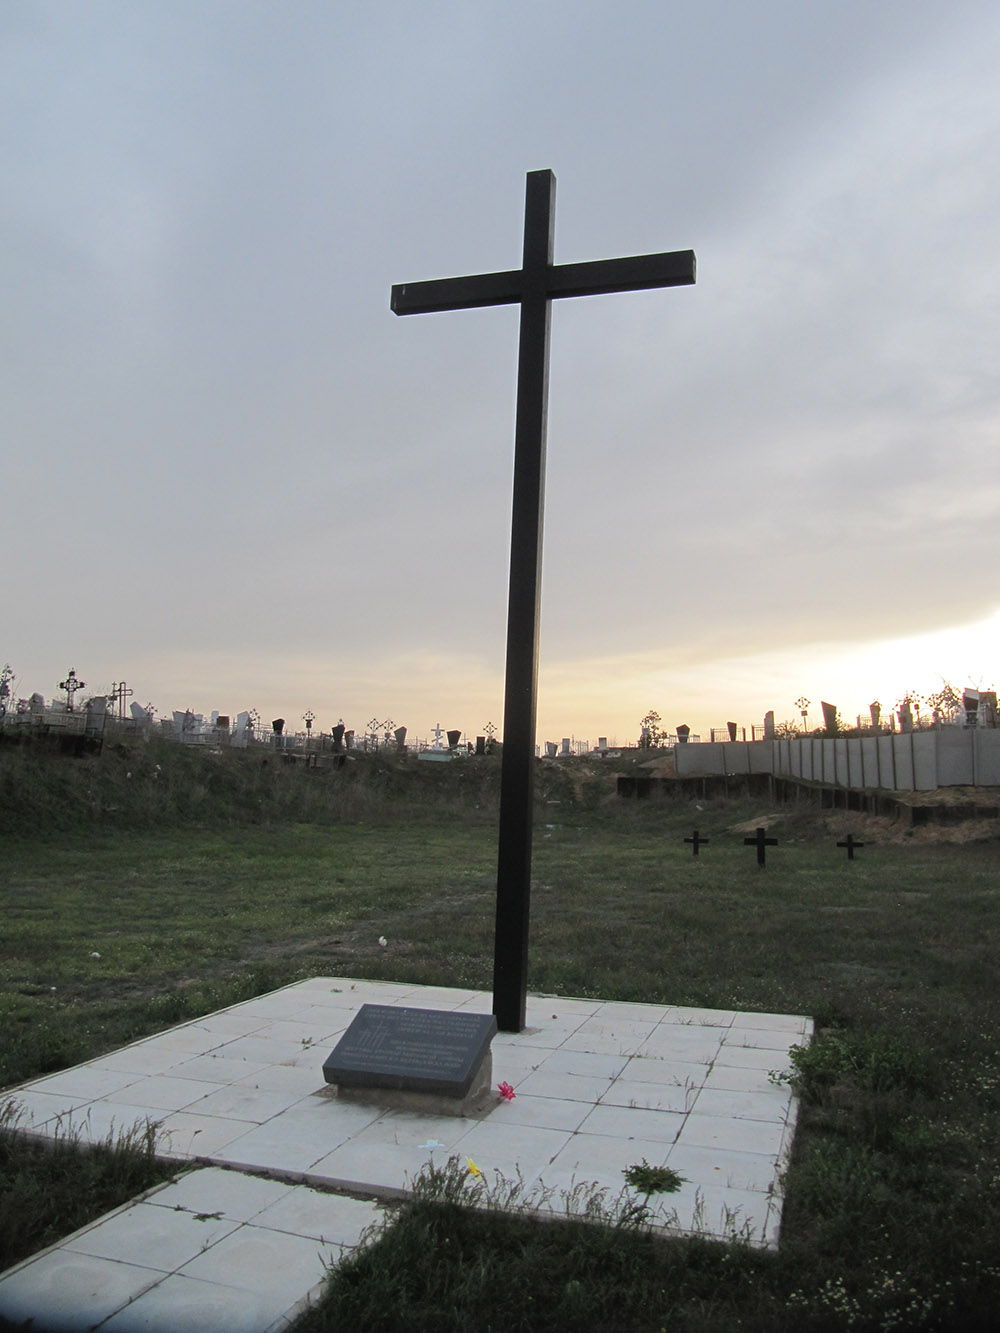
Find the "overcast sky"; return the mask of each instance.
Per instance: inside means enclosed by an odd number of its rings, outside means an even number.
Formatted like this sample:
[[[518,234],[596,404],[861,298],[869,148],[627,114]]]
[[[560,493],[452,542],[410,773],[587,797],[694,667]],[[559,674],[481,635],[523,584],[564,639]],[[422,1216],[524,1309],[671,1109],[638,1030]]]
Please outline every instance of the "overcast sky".
[[[557,302],[553,307],[538,736],[635,739],[642,714],[656,708],[670,730],[797,717],[796,697],[837,702],[845,717],[940,684],[995,684],[1000,637],[997,575],[1000,263],[1000,8],[990,0],[828,0],[404,1],[10,0],[0,7],[0,194],[3,661],[11,662],[21,692],[52,694],[70,666],[96,691],[123,679],[161,712],[257,709],[297,727],[307,707],[321,728],[388,718],[425,737],[436,722],[475,734],[501,719],[518,315],[514,306],[397,319],[388,309],[391,284],[519,266],[526,171],[550,167],[557,176],[556,263],[693,247],[699,259],[696,286]]]

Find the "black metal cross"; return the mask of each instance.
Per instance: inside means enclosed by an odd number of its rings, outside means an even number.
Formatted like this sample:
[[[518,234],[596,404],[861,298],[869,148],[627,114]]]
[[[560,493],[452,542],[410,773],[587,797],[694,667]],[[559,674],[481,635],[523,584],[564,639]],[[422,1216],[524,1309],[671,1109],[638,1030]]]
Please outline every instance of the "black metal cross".
[[[855,850],[862,848],[866,845],[862,842],[858,842],[854,840],[853,834],[848,833],[845,841],[837,842],[837,848],[846,848],[848,860],[853,860]]]
[[[522,268],[513,270],[393,286],[390,308],[400,315],[519,303],[520,319],[502,761],[493,1004],[500,1030],[518,1032],[525,1024],[533,805],[540,591],[551,299],[691,284],[695,281],[695,257],[692,250],[565,265],[553,264],[555,177],[550,170],[527,173]]]
[[[756,846],[758,868],[765,869],[766,861],[765,847],[778,845],[778,839],[766,837],[766,830],[762,827],[757,827],[754,837],[746,837],[743,845]]]
[[[685,837],[683,841],[687,844],[692,844],[693,855],[697,857],[699,854],[699,849],[701,845],[708,845],[710,839],[706,838],[700,838],[698,829],[693,829],[693,837]]]

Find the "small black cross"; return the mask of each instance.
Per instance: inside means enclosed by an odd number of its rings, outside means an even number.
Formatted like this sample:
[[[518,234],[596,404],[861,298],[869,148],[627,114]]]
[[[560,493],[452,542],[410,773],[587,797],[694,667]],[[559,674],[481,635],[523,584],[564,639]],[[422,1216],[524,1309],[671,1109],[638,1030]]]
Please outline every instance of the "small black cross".
[[[846,848],[847,852],[848,860],[853,860],[855,850],[864,847],[865,844],[854,840],[853,834],[848,833],[845,841],[838,842],[837,848]]]
[[[706,838],[701,838],[697,829],[693,829],[693,837],[685,837],[683,841],[687,844],[692,844],[693,855],[697,857],[699,854],[699,849],[701,845],[708,845],[710,839]]]
[[[766,860],[765,847],[778,845],[778,839],[766,837],[766,829],[759,826],[755,831],[755,836],[744,838],[744,845],[757,847],[757,863],[759,868],[765,868]]]

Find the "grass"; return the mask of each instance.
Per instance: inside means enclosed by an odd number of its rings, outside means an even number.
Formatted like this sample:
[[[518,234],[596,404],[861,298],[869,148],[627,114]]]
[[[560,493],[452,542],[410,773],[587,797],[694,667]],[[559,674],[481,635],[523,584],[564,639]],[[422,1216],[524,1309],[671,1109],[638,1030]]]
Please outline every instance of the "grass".
[[[992,1327],[1000,1297],[1000,1069],[996,836],[944,843],[932,829],[905,836],[888,824],[802,806],[771,812],[762,802],[619,803],[598,765],[545,767],[540,783],[533,879],[530,987],[564,994],[814,1015],[820,1034],[785,1070],[803,1103],[777,1256],[701,1241],[655,1244],[635,1226],[580,1220],[544,1227],[509,1205],[469,1214],[452,1182],[432,1181],[372,1242],[333,1273],[330,1298],[302,1329],[891,1329]],[[126,821],[107,792],[134,791],[135,756],[37,762],[38,793],[22,792],[0,879],[5,928],[0,967],[0,1084],[15,1083],[298,977],[337,974],[485,988],[490,987],[496,847],[495,767],[487,762],[319,775],[239,765],[239,756],[193,756],[203,766],[150,778]],[[180,792],[186,775],[206,792],[194,818],[179,795],[165,796],[163,823],[139,815],[157,791]],[[59,807],[53,792],[92,790],[85,820],[74,805],[54,833],[43,815]],[[777,842],[762,873],[743,837],[765,819]],[[852,862],[835,845],[849,829],[867,845]],[[695,826],[711,840],[696,859],[683,841]],[[255,806],[247,797],[263,779],[272,791]],[[16,754],[21,777],[38,761]],[[0,792],[10,778],[0,749]]]

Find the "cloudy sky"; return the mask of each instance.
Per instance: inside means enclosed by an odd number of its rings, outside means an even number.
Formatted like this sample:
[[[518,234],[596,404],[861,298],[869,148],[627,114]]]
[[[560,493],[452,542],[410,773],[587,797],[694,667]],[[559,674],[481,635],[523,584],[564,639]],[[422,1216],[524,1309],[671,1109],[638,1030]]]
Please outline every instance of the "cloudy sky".
[[[846,717],[941,684],[997,684],[1000,624],[997,577],[1000,284],[1000,9],[990,0],[700,0],[364,0],[11,0],[0,7],[0,271],[3,613],[0,648],[23,692],[52,694],[70,666],[96,691],[123,679],[158,710],[241,711],[355,726],[386,717],[425,737],[436,722],[474,734],[501,722],[517,329],[514,306],[397,319],[388,309],[391,284],[518,267],[526,171],[550,167],[557,176],[556,262],[694,248],[697,286],[554,303],[537,739],[634,737],[648,709],[695,729],[797,717],[796,698],[834,701]]]

